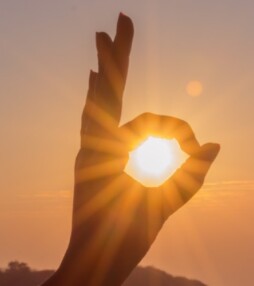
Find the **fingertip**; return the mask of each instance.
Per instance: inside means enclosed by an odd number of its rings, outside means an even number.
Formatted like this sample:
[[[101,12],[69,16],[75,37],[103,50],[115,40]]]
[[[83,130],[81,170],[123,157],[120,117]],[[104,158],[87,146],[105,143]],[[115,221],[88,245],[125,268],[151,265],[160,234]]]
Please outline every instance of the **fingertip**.
[[[118,21],[125,21],[132,22],[131,18],[121,11],[119,14]]]
[[[216,147],[218,151],[219,152],[221,148],[221,145],[217,143],[211,143],[215,149]]]
[[[202,146],[203,147],[208,150],[210,150],[210,152],[217,153],[220,151],[220,144],[216,143],[207,143]]]
[[[103,51],[105,47],[110,46],[112,45],[112,41],[110,37],[107,33],[103,32],[96,32],[96,45],[98,52],[99,52]]]
[[[119,17],[126,17],[126,15],[122,12],[120,12],[119,15]]]
[[[94,85],[96,77],[96,75],[97,73],[92,70],[90,70],[89,79],[89,87],[95,86]]]
[[[126,16],[123,12],[120,12],[119,15],[117,25],[117,33],[118,33],[123,30],[125,31],[125,33],[131,36],[133,35],[134,30],[134,26],[132,21],[130,17]]]
[[[199,151],[195,154],[194,153],[194,157],[207,161],[213,161],[217,156],[220,150],[220,145],[216,143],[207,143],[201,146]]]

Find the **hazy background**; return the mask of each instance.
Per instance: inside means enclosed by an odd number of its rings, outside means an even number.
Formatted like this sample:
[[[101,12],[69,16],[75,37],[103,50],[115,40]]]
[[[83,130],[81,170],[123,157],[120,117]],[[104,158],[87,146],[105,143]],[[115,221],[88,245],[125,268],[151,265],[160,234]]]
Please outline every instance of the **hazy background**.
[[[210,172],[204,187],[194,199],[170,218],[142,263],[165,270],[172,274],[196,278],[210,285],[223,286],[252,285],[254,253],[253,205],[254,201],[254,166],[253,157],[254,135],[253,131],[254,113],[254,2],[250,0],[224,0],[218,1],[190,0],[142,0],[138,1],[58,0],[0,0],[0,7],[0,214],[0,267],[5,266],[9,260],[17,259],[37,268],[56,268],[64,254],[70,231],[74,160],[79,146],[80,116],[85,99],[89,69],[97,70],[97,62],[94,37],[96,31],[108,31],[113,37],[119,11],[123,12],[132,18],[135,26],[135,34],[128,80],[125,95],[122,122],[126,122],[140,113],[147,111],[176,116],[188,120],[201,143],[209,141],[219,142],[223,148]],[[190,97],[186,91],[187,84],[193,80],[201,81],[204,90],[199,97]]]

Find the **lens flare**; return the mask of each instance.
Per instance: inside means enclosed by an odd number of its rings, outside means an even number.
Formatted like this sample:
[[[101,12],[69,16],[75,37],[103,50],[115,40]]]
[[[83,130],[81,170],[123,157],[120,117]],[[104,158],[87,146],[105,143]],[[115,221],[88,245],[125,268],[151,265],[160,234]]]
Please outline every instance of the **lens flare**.
[[[203,86],[201,82],[199,81],[191,81],[187,84],[186,89],[187,93],[191,96],[196,97],[201,95],[203,91]]]

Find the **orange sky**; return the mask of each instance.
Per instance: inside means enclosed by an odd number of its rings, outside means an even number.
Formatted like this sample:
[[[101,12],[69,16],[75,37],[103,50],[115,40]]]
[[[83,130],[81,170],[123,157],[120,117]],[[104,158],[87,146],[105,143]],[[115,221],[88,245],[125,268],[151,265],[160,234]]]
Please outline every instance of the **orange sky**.
[[[206,185],[196,197],[168,221],[153,247],[142,263],[156,266],[169,272],[199,279],[211,285],[221,286],[230,285],[250,285],[252,273],[251,264],[254,258],[254,232],[251,226],[254,216],[252,208],[254,198],[253,153],[254,140],[252,123],[254,119],[254,84],[253,80],[254,70],[253,52],[254,48],[254,5],[252,1],[182,1],[143,1],[60,1],[12,1],[2,0],[0,4],[0,32],[1,36],[0,71],[0,130],[1,134],[0,149],[0,268],[12,259],[18,259],[38,268],[55,268],[61,259],[67,243],[70,229],[74,158],[78,149],[80,116],[85,98],[89,69],[97,69],[94,36],[96,31],[106,30],[113,36],[119,11],[123,11],[134,20],[135,34],[128,80],[125,94],[122,123],[143,112],[147,111],[180,117],[189,122],[201,143],[212,141],[221,143],[222,149],[207,178]],[[191,98],[186,91],[187,84],[193,80],[200,81],[204,87],[200,96]]]

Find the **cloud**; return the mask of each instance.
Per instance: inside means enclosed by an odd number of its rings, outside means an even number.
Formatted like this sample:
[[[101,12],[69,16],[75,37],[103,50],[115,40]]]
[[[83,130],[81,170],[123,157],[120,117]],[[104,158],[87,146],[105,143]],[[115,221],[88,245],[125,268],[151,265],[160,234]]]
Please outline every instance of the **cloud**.
[[[48,199],[71,199],[73,191],[69,190],[60,190],[58,191],[49,191],[41,192],[34,194],[33,198]]]
[[[218,182],[206,183],[194,198],[190,201],[190,206],[195,208],[198,207],[198,208],[202,207],[207,208],[208,206],[213,207],[225,207],[225,205],[230,204],[237,202],[240,204],[246,204],[246,202],[254,200],[254,181],[250,180],[234,180],[230,181],[224,181]]]
[[[250,180],[242,180],[236,181],[238,180],[233,180],[231,181],[225,181],[210,183],[206,183],[203,187],[204,190],[215,191],[222,191],[220,190],[227,191],[233,191],[237,190],[242,191],[254,191],[254,181]]]
[[[51,191],[46,191],[31,193],[22,193],[18,195],[19,201],[22,202],[34,202],[39,201],[41,202],[46,201],[44,202],[53,201],[59,201],[66,200],[68,201],[72,199],[73,190],[53,190]]]

